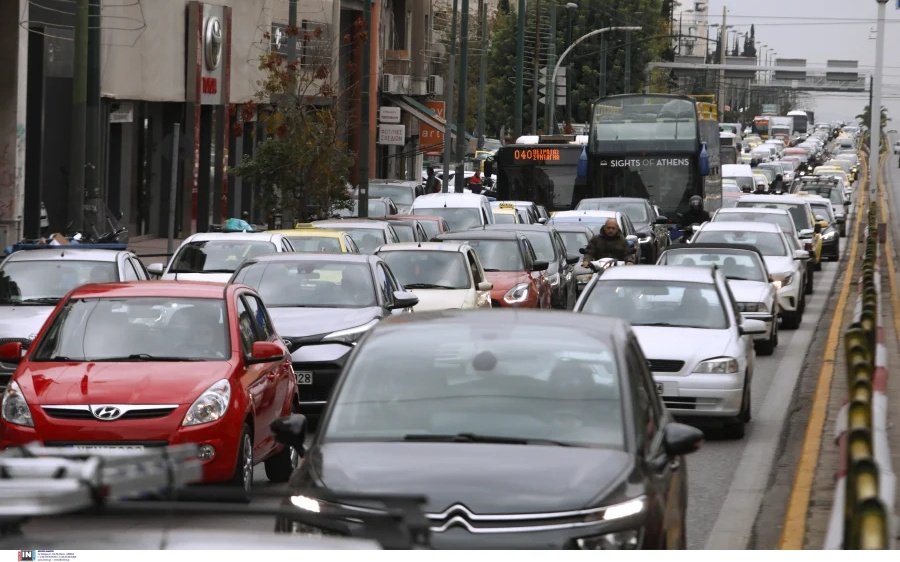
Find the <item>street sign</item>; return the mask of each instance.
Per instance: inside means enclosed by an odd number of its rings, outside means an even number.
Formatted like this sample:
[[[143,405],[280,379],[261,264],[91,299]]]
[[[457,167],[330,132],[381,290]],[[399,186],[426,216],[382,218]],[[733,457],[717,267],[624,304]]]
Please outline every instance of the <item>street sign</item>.
[[[405,125],[399,124],[381,124],[379,128],[378,144],[401,146],[405,145]]]
[[[401,111],[400,107],[384,106],[379,108],[379,122],[386,123],[397,124],[401,122]]]
[[[421,121],[420,125],[419,144],[421,150],[427,155],[442,155],[444,144],[444,131],[437,129]],[[424,101],[424,105],[433,111],[443,121],[445,112],[445,102],[437,100]]]

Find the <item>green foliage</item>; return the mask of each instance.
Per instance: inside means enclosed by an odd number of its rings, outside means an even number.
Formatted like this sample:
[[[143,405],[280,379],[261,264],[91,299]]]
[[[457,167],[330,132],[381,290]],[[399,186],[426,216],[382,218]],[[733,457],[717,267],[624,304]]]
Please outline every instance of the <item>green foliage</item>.
[[[295,63],[290,64],[276,53],[267,53],[260,58],[260,68],[265,73],[256,98],[265,105],[259,116],[269,134],[257,144],[253,157],[246,155],[232,172],[252,182],[258,204],[265,210],[276,209],[288,217],[303,220],[311,213],[349,207],[351,202],[345,179],[355,158],[338,135],[336,108],[341,95],[331,86],[331,71],[325,64],[314,68],[302,68]],[[316,96],[336,100],[333,104],[316,106],[309,102]],[[243,109],[251,115],[255,109],[252,103]]]
[[[870,105],[866,104],[862,113],[855,116],[862,126],[869,127],[871,123],[871,112]],[[881,112],[881,128],[883,132],[886,128],[888,121],[891,121],[887,114],[887,109],[882,105]]]

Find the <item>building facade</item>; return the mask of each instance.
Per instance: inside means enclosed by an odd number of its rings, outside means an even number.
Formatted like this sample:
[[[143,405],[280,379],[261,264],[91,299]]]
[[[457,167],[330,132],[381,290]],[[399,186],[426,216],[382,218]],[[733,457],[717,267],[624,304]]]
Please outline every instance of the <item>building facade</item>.
[[[673,33],[679,36],[675,41],[675,51],[678,56],[705,56],[709,48],[709,16],[708,12],[709,4],[708,0],[682,0],[674,3],[673,18]]]

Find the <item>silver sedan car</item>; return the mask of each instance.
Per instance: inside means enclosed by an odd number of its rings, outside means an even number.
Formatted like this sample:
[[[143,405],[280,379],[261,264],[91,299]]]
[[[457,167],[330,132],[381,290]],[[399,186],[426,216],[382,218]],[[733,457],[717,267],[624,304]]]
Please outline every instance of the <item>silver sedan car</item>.
[[[765,333],[765,324],[758,320],[742,319],[722,271],[715,268],[652,265],[629,267],[614,267],[593,278],[576,304],[575,312],[620,317],[630,322],[648,361],[658,390],[667,406],[676,416],[704,418],[718,422],[730,438],[743,438],[751,410],[751,385],[755,356],[751,335]]]
[[[715,266],[722,270],[736,301],[737,306],[743,318],[763,321],[766,325],[766,333],[754,338],[757,353],[761,355],[771,355],[778,344],[778,324],[779,310],[776,290],[771,280],[763,257],[753,246],[697,243],[673,246],[661,255],[657,265],[701,266],[706,267]]]

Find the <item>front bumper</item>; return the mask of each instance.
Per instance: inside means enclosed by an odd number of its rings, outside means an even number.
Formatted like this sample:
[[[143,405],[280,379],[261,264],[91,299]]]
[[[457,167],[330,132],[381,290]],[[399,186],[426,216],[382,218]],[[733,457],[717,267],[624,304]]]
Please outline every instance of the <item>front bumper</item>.
[[[292,351],[292,366],[298,386],[300,414],[317,416],[322,414],[329,400],[334,386],[353,347],[345,344],[331,343],[318,344],[302,346]]]
[[[778,302],[780,310],[790,312],[795,312],[798,308],[800,300],[800,292],[804,289],[799,279],[794,279],[791,284],[785,287],[781,287],[777,291]]]
[[[653,377],[657,385],[662,385],[661,396],[667,408],[675,415],[687,417],[734,417],[740,413],[744,389],[744,377],[742,373],[720,374],[704,374],[692,373],[685,376],[654,372]]]

